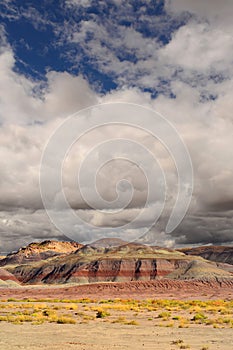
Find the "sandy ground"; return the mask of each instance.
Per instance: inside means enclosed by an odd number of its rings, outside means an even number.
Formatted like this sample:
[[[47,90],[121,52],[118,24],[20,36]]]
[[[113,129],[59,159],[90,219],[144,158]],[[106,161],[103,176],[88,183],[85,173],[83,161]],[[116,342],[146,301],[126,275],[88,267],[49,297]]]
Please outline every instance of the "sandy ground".
[[[111,311],[111,315],[106,319],[94,319],[86,323],[78,318],[76,324],[45,323],[37,325],[27,322],[18,325],[10,323],[4,321],[0,322],[0,350],[22,349],[27,350],[65,350],[70,349],[91,350],[105,350],[130,349],[137,350],[141,349],[166,350],[186,349],[201,350],[233,350],[233,329],[227,326],[218,328],[203,324],[190,324],[188,328],[179,328],[178,320],[173,327],[159,326],[159,321],[156,317],[157,313],[145,312],[136,314],[132,311],[124,313]],[[224,288],[217,288],[214,284],[211,288],[208,284],[192,283],[169,285],[166,281],[153,283],[106,283],[80,286],[40,287],[0,288],[0,300],[7,305],[7,298],[24,299],[28,298],[37,299],[49,298],[70,299],[77,299],[90,297],[96,300],[111,298],[144,299],[148,298],[159,299],[176,299],[185,300],[196,299],[203,300],[218,299],[233,300],[233,294],[232,285]],[[137,325],[128,325],[121,323],[111,323],[118,316],[124,316],[129,320],[137,319]],[[82,311],[83,306],[79,305],[77,309]],[[12,301],[16,305],[21,303]],[[174,343],[180,339],[181,343]]]
[[[155,350],[179,349],[181,346],[171,343],[181,338],[185,345],[194,350],[201,350],[204,346],[210,350],[222,349],[220,350],[232,350],[233,346],[233,329],[214,329],[203,326],[185,329],[173,328],[163,328],[151,326],[144,327],[143,324],[139,326],[133,326],[114,324],[100,322],[97,324],[87,324],[65,325],[50,324],[36,325],[27,324],[17,325],[1,323],[0,334],[0,350],[22,349],[27,350],[35,350],[39,349],[48,350],[63,350],[70,349],[91,350],[134,349],[132,350],[151,349]]]

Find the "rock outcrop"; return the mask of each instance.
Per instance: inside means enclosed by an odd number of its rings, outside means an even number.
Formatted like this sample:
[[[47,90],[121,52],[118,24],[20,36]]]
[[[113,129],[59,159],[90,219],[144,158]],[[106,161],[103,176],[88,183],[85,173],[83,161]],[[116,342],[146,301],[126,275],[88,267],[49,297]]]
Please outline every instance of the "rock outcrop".
[[[41,263],[22,265],[15,267],[12,271],[19,280],[24,283],[32,283],[36,284],[41,283],[80,283],[78,284],[109,281],[115,282],[136,281],[144,281],[153,280],[156,278],[161,278],[165,276],[176,269],[187,265],[191,259],[184,254],[176,251],[155,248],[133,243],[131,243],[116,247],[100,248],[102,247],[91,245],[86,245],[75,252],[63,257],[57,257]]]
[[[203,257],[205,259],[216,262],[227,263],[233,265],[233,246],[214,246],[210,245],[212,246],[203,246],[192,248],[185,248],[178,250],[188,255],[192,255],[199,256]]]
[[[23,283],[75,283],[89,283],[109,281],[117,282],[134,281],[144,281],[153,280],[159,277],[163,277],[181,266],[186,266],[189,261],[185,260],[174,259],[170,260],[158,258],[146,258],[148,259],[138,258],[108,259],[100,258],[102,259],[93,260],[87,263],[83,260],[76,259],[78,261],[71,263],[61,263],[52,261],[39,266],[32,267],[24,265],[16,267],[13,272],[16,277]]]
[[[16,252],[8,254],[4,259],[0,260],[0,266],[13,265],[25,264],[34,262],[48,259],[52,257],[71,253],[82,247],[83,245],[75,242],[71,242],[57,241],[48,240],[38,243],[32,243],[25,247],[21,248]]]

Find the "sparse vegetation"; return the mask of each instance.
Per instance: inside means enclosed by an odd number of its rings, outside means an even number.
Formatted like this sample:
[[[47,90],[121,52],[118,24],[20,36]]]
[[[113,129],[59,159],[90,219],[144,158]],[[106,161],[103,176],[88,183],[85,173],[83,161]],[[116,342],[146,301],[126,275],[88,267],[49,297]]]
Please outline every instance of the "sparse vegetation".
[[[163,312],[159,314],[158,317],[158,318],[162,318],[164,320],[168,320],[170,318],[171,314],[170,312]]]
[[[179,340],[175,340],[170,343],[173,345],[179,345],[184,343],[185,342],[181,339],[177,339]]]
[[[60,317],[55,321],[59,324],[75,324],[76,322],[76,320],[71,317],[63,316]]]
[[[17,324],[21,324],[25,322],[30,322],[34,324],[41,324],[45,322],[63,324],[61,323],[73,324],[78,322],[80,323],[93,322],[97,319],[105,319],[104,322],[119,323],[129,325],[138,325],[142,319],[152,325],[162,327],[188,328],[204,324],[204,325],[215,328],[233,328],[233,301],[216,300],[210,301],[204,301],[192,300],[188,301],[152,299],[143,300],[121,299],[112,299],[96,301],[88,298],[75,300],[61,299],[63,300],[55,299],[51,300],[47,299],[36,300],[28,299],[18,301],[14,298],[10,298],[0,303],[0,322],[8,322]]]
[[[194,321],[201,322],[205,322],[205,321],[207,318],[207,316],[202,313],[196,313],[191,320]]]
[[[110,314],[110,313],[107,312],[102,310],[98,310],[96,314],[96,318],[104,318],[111,315]]]
[[[190,345],[186,344],[181,344],[180,347],[180,349],[189,349],[190,347]]]

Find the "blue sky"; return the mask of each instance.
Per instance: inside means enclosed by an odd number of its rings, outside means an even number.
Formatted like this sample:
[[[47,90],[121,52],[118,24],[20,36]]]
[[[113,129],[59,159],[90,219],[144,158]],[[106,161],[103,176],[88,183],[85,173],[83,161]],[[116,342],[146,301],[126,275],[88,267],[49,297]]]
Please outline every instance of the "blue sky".
[[[173,124],[187,145],[192,160],[194,173],[194,190],[189,211],[178,228],[170,234],[164,233],[164,224],[168,216],[167,212],[151,233],[151,242],[168,246],[206,244],[233,244],[233,192],[232,185],[233,163],[233,148],[232,139],[233,129],[232,104],[233,70],[233,43],[232,30],[233,4],[231,0],[195,0],[121,0],[97,1],[91,0],[27,1],[1,0],[0,7],[0,133],[1,146],[0,157],[2,166],[0,172],[0,251],[8,251],[35,240],[51,238],[64,239],[64,235],[48,219],[43,208],[39,188],[39,169],[44,147],[54,131],[70,114],[99,103],[127,102],[139,104],[157,111]],[[165,150],[148,136],[125,129],[119,129],[98,131],[84,140],[75,156],[71,154],[67,161],[67,172],[64,176],[66,183],[65,189],[73,207],[97,227],[87,237],[98,238],[102,227],[130,221],[133,215],[137,215],[145,200],[144,181],[139,175],[130,174],[132,170],[120,163],[100,174],[100,188],[106,198],[112,198],[119,175],[129,176],[136,186],[133,202],[117,219],[108,219],[82,201],[79,193],[74,196],[76,168],[93,142],[115,137],[138,138],[142,144],[155,152],[166,173],[169,186],[168,209],[172,207],[175,196],[176,182],[175,169]],[[149,219],[154,208],[150,207],[147,212],[145,220],[132,231],[139,232]],[[88,235],[84,227],[79,227],[77,239],[84,242]],[[116,149],[111,149],[112,157],[117,155]]]
[[[164,7],[164,1],[142,1],[137,1],[38,1],[3,1],[0,6],[2,22],[6,31],[9,43],[14,49],[14,53],[17,58],[15,69],[35,79],[45,79],[45,75],[48,70],[67,71],[73,74],[82,74],[95,88],[104,93],[121,85],[137,86],[136,81],[137,75],[141,73],[136,68],[129,81],[122,81],[122,74],[115,69],[103,69],[102,65],[109,64],[107,57],[102,57],[100,52],[98,57],[91,47],[97,43],[103,47],[103,51],[111,53],[124,66],[134,64],[148,56],[143,57],[143,53],[137,45],[126,41],[122,42],[125,31],[137,33],[141,40],[145,39],[160,46],[167,44],[171,39],[172,33],[185,23],[190,16],[184,13],[175,16],[167,13]],[[139,87],[156,93],[156,87],[147,85]],[[161,78],[159,90],[163,90],[163,85],[169,84]],[[79,40],[75,38],[80,30],[82,36]],[[94,30],[99,27],[103,35]]]

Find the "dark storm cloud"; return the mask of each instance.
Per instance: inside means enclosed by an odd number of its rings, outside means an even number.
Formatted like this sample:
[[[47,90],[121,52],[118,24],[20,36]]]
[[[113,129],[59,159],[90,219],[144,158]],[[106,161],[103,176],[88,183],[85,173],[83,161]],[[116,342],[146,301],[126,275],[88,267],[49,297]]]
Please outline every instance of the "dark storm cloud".
[[[233,237],[232,233],[233,221],[233,216],[229,217],[223,215],[222,217],[210,216],[207,212],[205,217],[202,213],[202,216],[190,216],[187,218],[185,218],[179,227],[172,235],[175,239],[176,244],[187,244],[191,245],[196,244],[217,244],[215,245],[224,244],[233,244]],[[233,212],[230,213],[233,214]]]
[[[208,208],[208,209],[213,211],[215,212],[219,212],[232,211],[233,209],[233,199],[228,201],[223,201],[219,200],[219,201],[215,203],[211,203]]]

